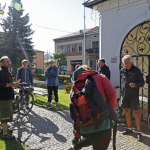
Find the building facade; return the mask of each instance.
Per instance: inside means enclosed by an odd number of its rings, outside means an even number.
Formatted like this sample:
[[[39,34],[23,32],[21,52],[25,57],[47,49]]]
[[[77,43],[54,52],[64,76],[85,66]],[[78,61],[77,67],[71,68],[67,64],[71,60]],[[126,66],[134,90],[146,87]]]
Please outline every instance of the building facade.
[[[86,43],[85,47],[86,51],[84,53],[84,34],[83,30],[78,31],[68,35],[58,38],[54,39],[55,45],[55,51],[58,50],[64,50],[64,51],[66,54],[66,62],[63,63],[61,67],[61,74],[69,74],[75,71],[75,66],[78,64],[82,65],[84,64],[88,64],[90,65],[92,69],[96,69],[96,55],[95,50],[89,52],[88,50],[94,48],[96,49],[96,47],[98,43],[98,34],[97,30],[99,30],[98,26],[94,28],[86,29],[85,33],[86,35]],[[96,52],[98,52],[97,50]],[[85,60],[83,59],[85,58]],[[85,57],[84,56],[85,54]]]
[[[145,84],[143,88],[140,88],[140,99],[141,109],[140,111],[141,115],[141,119],[146,120],[150,113],[150,68],[149,70],[150,64],[150,6],[149,1],[145,0],[131,0],[133,1],[125,0],[112,0],[114,1],[106,0],[92,0],[84,3],[84,6],[99,11],[100,15],[99,20],[99,58],[105,58],[106,62],[110,69],[111,73],[111,81],[113,85],[121,85],[120,72],[121,68],[123,68],[122,59],[124,55],[131,55],[134,61],[134,65],[140,69],[144,76]],[[119,95],[119,90],[118,93]]]
[[[44,52],[39,50],[35,50],[36,54],[32,64],[33,72],[37,71],[35,70],[38,69],[42,69],[42,73],[44,73]]]
[[[86,33],[85,40],[86,54],[86,58],[85,63],[89,65],[92,70],[96,70],[97,72],[98,68],[97,64],[99,57],[99,27],[96,27],[94,28],[90,31]]]

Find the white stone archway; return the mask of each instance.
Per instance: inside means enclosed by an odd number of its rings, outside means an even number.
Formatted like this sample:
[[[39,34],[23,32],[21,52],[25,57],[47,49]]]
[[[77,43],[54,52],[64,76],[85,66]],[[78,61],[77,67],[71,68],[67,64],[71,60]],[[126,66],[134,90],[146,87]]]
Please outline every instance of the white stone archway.
[[[131,32],[129,31],[131,30],[137,25],[146,20],[150,19],[150,13],[149,9],[146,11],[148,12],[143,15],[139,17],[129,24],[123,31],[120,35],[120,38],[119,36],[118,41],[115,48],[114,52],[114,56],[116,57],[120,57],[120,52],[121,46],[123,42],[125,37],[126,37],[127,33]]]

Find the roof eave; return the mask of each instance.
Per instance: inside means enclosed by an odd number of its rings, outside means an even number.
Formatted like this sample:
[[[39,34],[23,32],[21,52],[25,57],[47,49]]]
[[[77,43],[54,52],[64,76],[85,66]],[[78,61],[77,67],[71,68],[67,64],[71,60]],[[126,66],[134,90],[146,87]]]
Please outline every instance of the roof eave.
[[[93,8],[93,6],[103,2],[104,1],[108,1],[106,0],[97,0],[93,1],[88,3],[88,2],[83,3],[84,6],[89,8]]]
[[[53,39],[53,41],[66,39],[71,38],[77,37],[81,37],[85,35],[83,34],[79,35],[73,36],[64,37],[63,39],[63,37],[61,38]]]

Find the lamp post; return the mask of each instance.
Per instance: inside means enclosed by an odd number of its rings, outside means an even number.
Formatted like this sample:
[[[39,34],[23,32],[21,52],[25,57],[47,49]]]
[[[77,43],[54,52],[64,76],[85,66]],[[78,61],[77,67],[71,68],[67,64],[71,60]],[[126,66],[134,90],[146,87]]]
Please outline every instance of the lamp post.
[[[86,19],[85,14],[85,5],[84,8],[84,66],[85,64],[85,17]],[[84,4],[85,2],[85,0],[84,0]]]

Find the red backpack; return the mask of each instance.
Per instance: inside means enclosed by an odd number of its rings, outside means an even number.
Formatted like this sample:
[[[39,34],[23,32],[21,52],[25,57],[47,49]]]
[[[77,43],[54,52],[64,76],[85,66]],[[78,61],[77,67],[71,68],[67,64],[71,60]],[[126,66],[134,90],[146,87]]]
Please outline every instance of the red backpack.
[[[98,123],[109,117],[109,111],[107,110],[103,112],[102,113],[100,108],[99,110],[98,108],[102,107],[97,105],[93,100],[92,102],[92,98],[91,96],[91,100],[87,99],[83,89],[84,89],[86,84],[86,80],[82,81],[76,81],[72,87],[71,92],[70,112],[72,118],[75,122],[77,126],[86,126],[94,124],[96,129],[98,128]],[[103,100],[106,105],[106,107],[108,107],[105,101]],[[92,76],[88,77],[88,78],[92,79]],[[94,111],[97,110],[99,111]],[[92,108],[91,106],[92,104]]]

